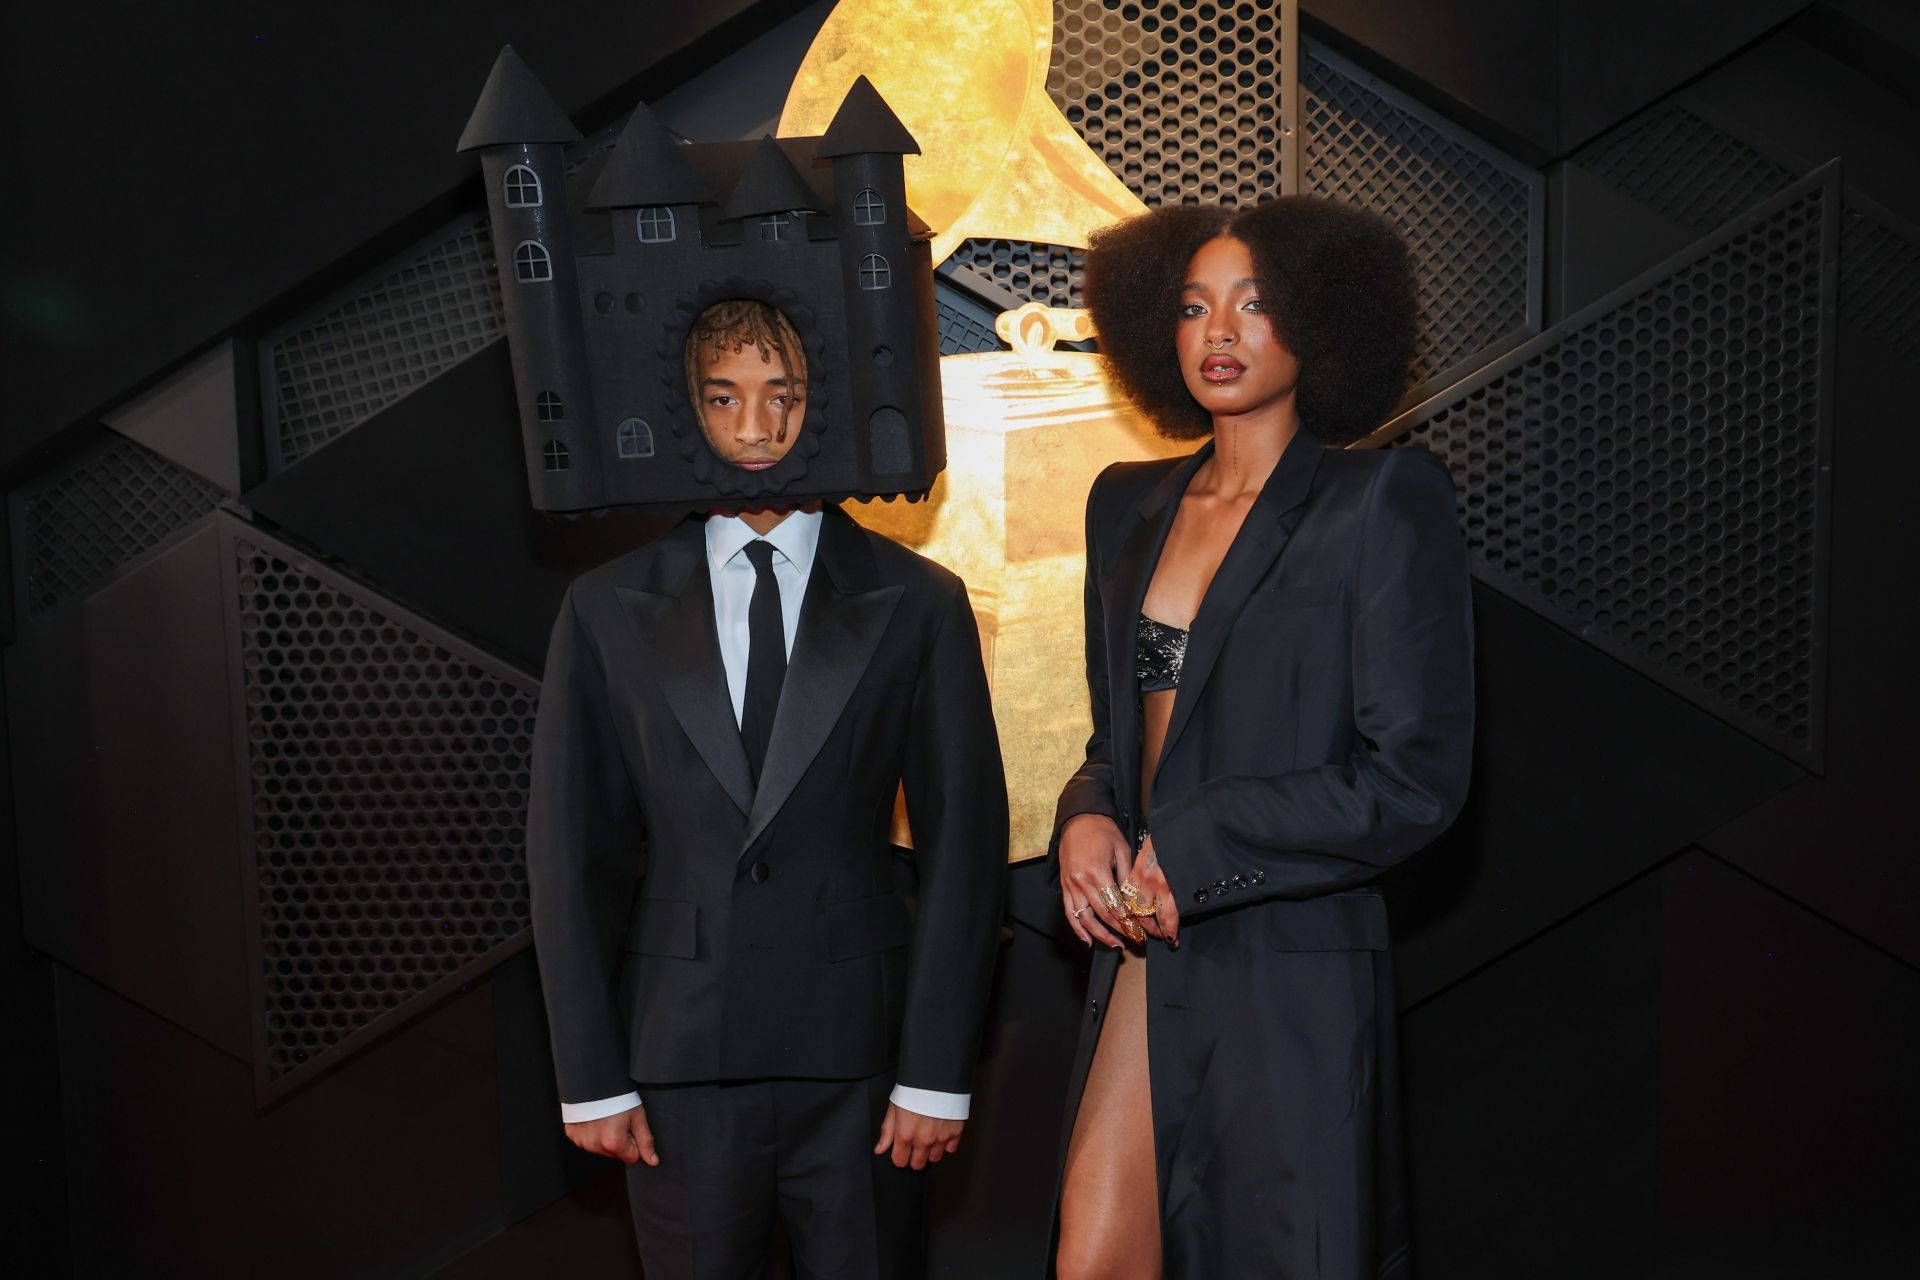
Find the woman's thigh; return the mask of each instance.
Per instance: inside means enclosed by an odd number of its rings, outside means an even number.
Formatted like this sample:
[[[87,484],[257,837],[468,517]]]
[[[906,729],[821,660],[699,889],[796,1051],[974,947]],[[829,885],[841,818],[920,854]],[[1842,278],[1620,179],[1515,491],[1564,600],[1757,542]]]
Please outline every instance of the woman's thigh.
[[[1147,1039],[1146,959],[1129,951],[1121,958],[1069,1145],[1061,1203],[1058,1273],[1062,1280],[1157,1280],[1161,1271],[1159,1211]]]

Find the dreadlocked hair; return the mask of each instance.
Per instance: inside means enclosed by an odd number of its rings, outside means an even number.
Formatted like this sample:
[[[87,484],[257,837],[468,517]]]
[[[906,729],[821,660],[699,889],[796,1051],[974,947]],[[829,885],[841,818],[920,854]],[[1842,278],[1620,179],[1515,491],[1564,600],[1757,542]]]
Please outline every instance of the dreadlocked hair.
[[[765,360],[778,362],[789,381],[802,382],[806,379],[805,356],[801,341],[785,314],[771,304],[755,299],[731,299],[711,305],[696,318],[688,337],[685,352],[685,372],[692,403],[701,404],[698,367],[701,350],[711,348],[715,353],[739,351],[751,343]]]

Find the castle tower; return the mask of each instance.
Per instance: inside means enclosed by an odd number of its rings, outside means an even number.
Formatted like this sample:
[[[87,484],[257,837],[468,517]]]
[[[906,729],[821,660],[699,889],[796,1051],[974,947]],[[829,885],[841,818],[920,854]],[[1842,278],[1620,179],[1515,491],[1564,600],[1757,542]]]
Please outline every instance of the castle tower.
[[[480,152],[503,295],[527,467],[535,508],[567,510],[602,505],[600,470],[595,464],[591,385],[587,375],[562,147],[581,136],[511,45],[499,54],[456,149]]]
[[[776,243],[789,237],[805,237],[805,229],[792,219],[793,212],[813,210],[822,202],[774,138],[766,136],[757,145],[749,161],[718,210],[720,219],[740,222],[742,239]]]
[[[698,235],[698,208],[715,198],[687,158],[687,148],[676,140],[644,103],[635,106],[589,193],[586,209],[612,213],[615,252],[623,253],[638,247],[666,246]]]
[[[928,243],[914,234],[905,194],[903,156],[920,153],[918,144],[864,75],[853,83],[817,148],[815,156],[831,160],[841,249],[842,286],[848,330],[848,349],[857,402],[874,406],[865,422],[854,424],[866,442],[866,460],[877,480],[916,473],[935,474],[945,463],[937,346],[929,349],[902,338],[933,326],[935,305]]]

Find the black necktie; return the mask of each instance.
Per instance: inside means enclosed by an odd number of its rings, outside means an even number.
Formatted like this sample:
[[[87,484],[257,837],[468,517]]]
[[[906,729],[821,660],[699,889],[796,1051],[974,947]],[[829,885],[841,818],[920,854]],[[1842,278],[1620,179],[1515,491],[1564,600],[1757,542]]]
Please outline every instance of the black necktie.
[[[750,644],[741,727],[741,733],[755,783],[759,780],[768,749],[787,664],[781,598],[773,567],[774,546],[762,539],[748,543],[743,550],[757,573],[749,608],[749,632]]]

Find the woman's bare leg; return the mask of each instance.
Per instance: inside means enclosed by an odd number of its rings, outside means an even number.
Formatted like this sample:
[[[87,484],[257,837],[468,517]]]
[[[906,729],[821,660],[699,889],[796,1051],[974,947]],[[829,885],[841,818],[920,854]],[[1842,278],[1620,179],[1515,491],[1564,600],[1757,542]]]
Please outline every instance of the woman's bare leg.
[[[1122,955],[1069,1146],[1062,1194],[1057,1265],[1059,1280],[1160,1280],[1161,1264],[1158,1200],[1147,1035],[1146,958],[1130,951]]]

